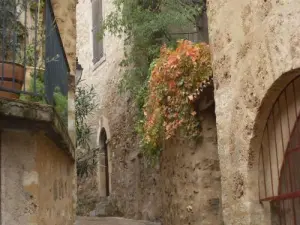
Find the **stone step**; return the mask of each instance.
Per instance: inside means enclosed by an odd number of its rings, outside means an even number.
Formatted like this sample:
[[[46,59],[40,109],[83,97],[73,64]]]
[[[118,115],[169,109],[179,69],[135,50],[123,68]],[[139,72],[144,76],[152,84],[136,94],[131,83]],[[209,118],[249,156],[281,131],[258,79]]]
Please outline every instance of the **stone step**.
[[[77,217],[77,219],[75,225],[160,225],[160,223],[156,223],[147,221],[134,220],[122,218],[114,217]]]
[[[110,210],[109,205],[110,207],[109,202],[109,200],[106,196],[104,199],[103,197],[97,205],[96,203],[95,209],[90,212],[89,215],[91,217],[99,217],[112,216],[110,215],[109,214],[109,208]]]

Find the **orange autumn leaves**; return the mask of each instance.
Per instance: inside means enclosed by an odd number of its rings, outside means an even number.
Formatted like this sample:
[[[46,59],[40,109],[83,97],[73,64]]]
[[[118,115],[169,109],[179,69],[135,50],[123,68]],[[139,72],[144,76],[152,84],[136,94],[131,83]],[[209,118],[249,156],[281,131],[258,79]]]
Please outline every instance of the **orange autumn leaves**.
[[[193,44],[192,42],[185,40],[180,40],[175,51],[163,46],[161,50],[160,56],[157,60],[154,68],[152,71],[148,86],[148,97],[144,109],[144,113],[145,119],[143,123],[143,145],[152,151],[161,148],[163,141],[174,136],[177,131],[182,131],[182,135],[189,137],[196,137],[200,135],[199,122],[194,107],[191,101],[191,97],[198,88],[212,76],[212,72],[210,58],[209,46],[204,43]]]

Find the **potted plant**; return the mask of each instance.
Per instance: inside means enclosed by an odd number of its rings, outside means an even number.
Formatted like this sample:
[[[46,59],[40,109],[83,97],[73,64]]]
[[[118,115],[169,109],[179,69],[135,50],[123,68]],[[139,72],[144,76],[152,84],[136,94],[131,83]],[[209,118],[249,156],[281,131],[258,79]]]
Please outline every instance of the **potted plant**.
[[[21,65],[22,61],[21,51],[25,37],[27,34],[26,29],[23,25],[20,20],[20,15],[22,14],[23,6],[23,0],[2,0],[0,7],[0,73],[0,88],[5,88],[11,90],[16,91],[16,93],[0,91],[0,97],[3,97],[15,99],[19,96],[17,92],[21,90],[24,80],[25,69],[23,65]]]
[[[40,61],[37,60],[36,65],[35,64],[35,60],[34,58],[35,54],[38,54],[38,49],[32,44],[31,44],[27,46],[26,53],[26,68],[25,81],[23,86],[22,89],[28,91],[34,91],[30,89],[30,85],[34,76],[34,73],[36,73],[36,79],[38,79],[38,77],[40,74],[44,74],[45,71],[44,66],[44,62]],[[43,58],[43,56],[39,57],[42,58]],[[41,94],[40,92],[37,93]]]
[[[46,95],[45,91],[44,78],[44,71],[42,70],[37,70],[36,75],[35,75],[33,70],[29,76],[32,77],[28,83],[28,91],[33,92],[35,88],[37,90],[36,91],[40,94],[35,96],[33,95],[29,95],[21,94],[20,96],[20,100],[34,102],[42,104],[46,104],[47,101],[45,97]],[[67,97],[63,95],[59,87],[57,86],[54,91],[53,95],[55,108],[56,111],[59,115],[64,123],[65,124],[67,125],[68,118],[68,114],[67,107],[68,101]],[[36,79],[31,79],[34,77],[32,76],[36,76]]]
[[[43,59],[45,58],[45,33],[44,20],[45,0],[41,0],[37,1],[29,1],[29,11],[27,14],[27,20],[34,24],[37,19],[37,39],[35,44],[33,39],[26,47],[26,72],[25,81],[23,89],[29,92],[30,88],[31,80],[33,77],[38,77],[41,73],[44,74],[45,70],[45,63]],[[34,72],[36,75],[34,76]],[[35,58],[36,55],[36,60]]]

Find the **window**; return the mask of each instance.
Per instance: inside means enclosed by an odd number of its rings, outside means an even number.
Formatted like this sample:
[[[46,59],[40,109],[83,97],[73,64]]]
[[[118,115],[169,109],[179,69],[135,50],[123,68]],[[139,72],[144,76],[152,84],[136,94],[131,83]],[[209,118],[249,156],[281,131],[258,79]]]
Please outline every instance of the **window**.
[[[98,62],[103,56],[103,40],[99,40],[99,35],[101,24],[103,19],[102,10],[102,0],[92,0],[92,23],[93,43],[93,62],[94,64]]]
[[[277,99],[267,120],[263,135],[260,154],[259,184],[260,198],[260,202],[270,202],[271,216],[271,225],[300,225],[300,171],[299,167],[300,155],[300,91],[298,88],[300,84],[300,77],[297,77],[283,90]]]
[[[206,42],[204,43],[209,43],[208,29],[208,25],[207,10],[206,0],[203,0],[202,2],[203,6],[202,4],[203,7],[201,15],[196,16],[196,21],[197,37],[197,41]]]
[[[206,0],[186,0],[186,4],[190,4],[198,7],[199,6],[203,7],[202,12],[195,16],[195,24],[192,26],[186,27],[182,29],[182,27],[177,27],[179,28],[179,32],[175,32],[177,31],[171,33],[171,36],[176,39],[185,39],[196,43],[198,42],[202,42],[209,43],[208,30],[208,24],[206,8]]]

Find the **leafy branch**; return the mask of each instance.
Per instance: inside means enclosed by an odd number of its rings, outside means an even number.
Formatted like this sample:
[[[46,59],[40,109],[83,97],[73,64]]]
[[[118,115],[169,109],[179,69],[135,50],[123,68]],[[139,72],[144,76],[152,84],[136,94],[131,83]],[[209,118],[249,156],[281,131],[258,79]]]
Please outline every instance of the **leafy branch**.
[[[194,104],[201,92],[201,87],[205,87],[211,80],[212,74],[209,46],[203,43],[194,44],[186,40],[178,42],[178,47],[174,50],[169,49],[164,45],[161,50],[160,58],[156,60],[150,77],[146,102],[143,108],[144,117],[140,122],[139,133],[142,138],[142,145],[147,155],[151,158],[156,158],[162,149],[163,142],[175,136],[176,133],[182,131],[181,136],[187,139],[192,139],[196,140],[201,136],[200,122],[197,117],[199,112]]]
[[[93,86],[81,85],[82,80],[79,80],[77,84],[76,91],[76,98],[75,103],[76,115],[75,120],[77,140],[76,141],[77,147],[80,149],[84,149],[84,152],[78,152],[77,174],[81,177],[88,174],[92,170],[96,164],[95,158],[96,154],[99,149],[97,148],[92,148],[90,144],[90,138],[92,134],[91,127],[86,122],[88,115],[90,115],[97,106],[95,99],[96,95],[95,90]]]
[[[164,102],[166,97],[162,90],[164,86],[163,83],[157,83],[157,90],[151,90],[149,83],[154,83],[152,70],[157,67],[156,63],[160,55],[160,50],[162,46],[172,49],[176,48],[178,39],[185,38],[179,36],[175,37],[173,34],[174,30],[181,30],[179,28],[196,27],[196,20],[203,12],[206,0],[114,0],[115,10],[108,15],[102,24],[102,32],[98,35],[101,39],[107,31],[114,35],[124,38],[124,57],[120,65],[125,69],[120,84],[121,91],[129,91],[132,95],[139,110],[137,122],[137,129],[142,135],[142,144],[144,149],[148,149],[148,155],[156,156],[166,134],[165,125],[166,119],[156,110],[151,111],[150,102],[151,94],[159,95],[162,98],[160,104]],[[189,110],[185,104],[184,113]],[[149,114],[144,115],[144,111]],[[147,121],[152,119],[152,122]]]
[[[124,37],[124,58],[120,65],[124,67],[123,79],[120,84],[121,90],[125,91],[129,90],[134,97],[140,109],[142,108],[145,95],[145,88],[149,78],[149,68],[151,63],[159,56],[160,48],[164,43],[168,46],[176,46],[176,39],[172,35],[173,28],[188,27],[192,27],[196,25],[196,18],[202,11],[203,2],[200,0],[195,2],[191,1],[177,0],[114,0],[115,10],[106,17],[102,25],[102,31],[99,35],[99,39],[104,36],[105,32],[109,32],[117,36]]]

